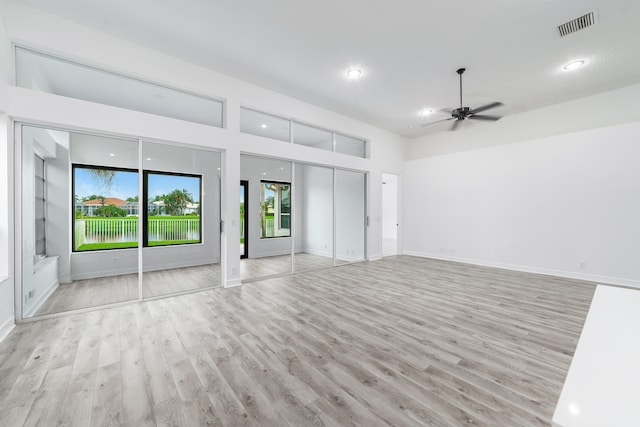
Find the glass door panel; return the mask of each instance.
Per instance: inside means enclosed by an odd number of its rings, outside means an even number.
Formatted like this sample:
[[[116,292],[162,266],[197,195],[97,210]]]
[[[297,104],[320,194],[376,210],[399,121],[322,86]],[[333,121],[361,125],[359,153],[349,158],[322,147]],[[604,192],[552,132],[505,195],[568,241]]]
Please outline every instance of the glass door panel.
[[[296,213],[295,230],[294,271],[303,271],[329,267],[333,265],[333,169],[329,168],[296,163],[295,168],[295,181],[296,185],[295,202]]]
[[[142,227],[143,265],[143,298],[172,294],[220,285],[220,153],[206,150],[155,143],[143,142],[143,195],[142,199],[143,219]]]
[[[363,173],[341,170],[336,170],[336,243],[336,264],[341,264],[364,260],[365,256],[366,205],[365,190],[365,174]]]
[[[248,182],[247,205],[248,217],[248,225],[246,238],[250,241],[245,258],[241,260],[241,279],[244,280],[291,272],[292,271],[291,252],[292,231],[291,226],[293,222],[291,205],[293,192],[291,176],[291,162],[254,156],[241,155],[241,180]]]
[[[26,318],[109,304],[138,298],[138,195],[138,142],[101,136],[21,125],[21,166],[20,183],[22,199],[20,218],[22,222],[21,244],[22,248],[22,317]]]

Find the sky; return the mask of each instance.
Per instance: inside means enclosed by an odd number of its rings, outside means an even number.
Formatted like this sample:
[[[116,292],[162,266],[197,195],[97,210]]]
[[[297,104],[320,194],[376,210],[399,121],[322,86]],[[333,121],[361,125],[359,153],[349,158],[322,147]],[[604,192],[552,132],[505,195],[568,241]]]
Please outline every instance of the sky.
[[[105,197],[113,197],[125,200],[130,197],[135,197],[138,193],[138,172],[116,171],[111,187],[108,191],[101,181],[92,176],[86,168],[75,168],[75,175],[74,179],[75,189],[75,194],[80,198],[92,195],[101,195]],[[186,189],[192,196],[195,202],[199,202],[200,197],[199,178],[195,177],[153,174],[149,174],[149,179],[148,190],[150,199],[154,199],[156,195],[167,194],[176,189]]]

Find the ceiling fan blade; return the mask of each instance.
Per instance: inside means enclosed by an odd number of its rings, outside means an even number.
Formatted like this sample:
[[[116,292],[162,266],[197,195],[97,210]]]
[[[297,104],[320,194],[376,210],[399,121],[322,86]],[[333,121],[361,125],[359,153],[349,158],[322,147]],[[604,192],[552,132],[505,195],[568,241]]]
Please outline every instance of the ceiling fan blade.
[[[499,102],[492,102],[494,103],[487,104],[483,106],[477,108],[470,111],[469,114],[473,114],[488,110],[494,108],[504,105],[503,103]]]
[[[452,131],[456,130],[463,120],[464,119],[456,119],[450,129],[450,131]]]
[[[424,127],[428,127],[441,123],[445,121],[453,120],[455,118],[451,117],[449,118],[447,118],[431,122],[422,124],[419,126]]]
[[[451,113],[453,110],[453,108],[442,108],[437,110],[435,110],[439,113],[448,114],[446,115],[451,115]]]
[[[499,120],[502,117],[498,116],[478,115],[471,115],[466,118],[478,120],[495,121]]]

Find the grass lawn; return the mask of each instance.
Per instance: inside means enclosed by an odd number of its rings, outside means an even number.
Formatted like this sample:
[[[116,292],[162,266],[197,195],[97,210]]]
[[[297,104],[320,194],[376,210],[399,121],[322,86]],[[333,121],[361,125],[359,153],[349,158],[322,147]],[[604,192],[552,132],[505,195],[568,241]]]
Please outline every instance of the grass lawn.
[[[152,241],[148,243],[148,246],[155,246],[174,245],[185,244],[196,243],[200,243],[200,241],[198,240],[167,240],[165,241]]]
[[[128,248],[133,248],[137,247],[138,243],[136,242],[102,242],[100,243],[94,243],[84,244],[80,246],[75,250],[79,251],[98,250],[105,249]]]
[[[75,250],[77,251],[83,251],[100,250],[111,249],[134,248],[138,246],[138,242],[103,242],[99,243],[94,243],[86,244],[82,245]],[[149,242],[149,247],[155,246],[176,245],[195,243],[201,243],[197,240],[167,240],[165,241],[155,241]]]

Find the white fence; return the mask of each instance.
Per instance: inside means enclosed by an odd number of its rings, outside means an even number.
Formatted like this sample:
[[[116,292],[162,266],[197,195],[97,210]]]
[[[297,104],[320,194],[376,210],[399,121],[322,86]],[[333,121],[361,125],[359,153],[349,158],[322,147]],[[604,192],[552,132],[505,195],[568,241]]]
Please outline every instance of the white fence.
[[[86,243],[113,242],[134,242],[138,240],[138,218],[132,217],[125,218],[92,218],[76,219],[75,224],[75,248]],[[148,231],[149,241],[198,240],[200,235],[200,217],[187,218],[148,218]]]

